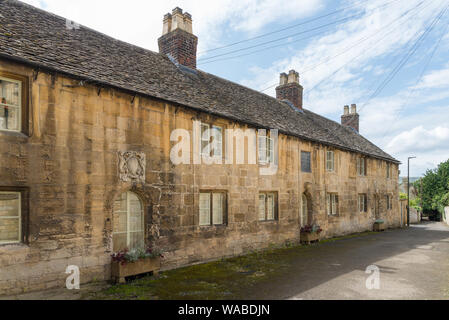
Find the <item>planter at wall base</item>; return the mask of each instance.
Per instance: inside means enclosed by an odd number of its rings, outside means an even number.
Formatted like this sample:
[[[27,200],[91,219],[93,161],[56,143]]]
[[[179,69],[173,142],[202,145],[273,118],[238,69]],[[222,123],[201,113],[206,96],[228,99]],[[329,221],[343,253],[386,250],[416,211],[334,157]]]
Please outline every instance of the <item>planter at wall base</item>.
[[[116,261],[112,262],[111,270],[112,280],[116,283],[124,283],[126,282],[125,278],[131,276],[152,272],[154,276],[157,275],[160,269],[161,261],[161,257],[156,257],[154,258],[148,258],[139,260],[135,262],[128,262],[124,264]]]
[[[378,232],[386,230],[386,228],[385,223],[374,223],[374,228],[373,228],[375,232]]]
[[[310,232],[301,232],[300,235],[300,242],[304,244],[308,244],[316,242],[319,242],[319,234],[316,232],[308,233]]]

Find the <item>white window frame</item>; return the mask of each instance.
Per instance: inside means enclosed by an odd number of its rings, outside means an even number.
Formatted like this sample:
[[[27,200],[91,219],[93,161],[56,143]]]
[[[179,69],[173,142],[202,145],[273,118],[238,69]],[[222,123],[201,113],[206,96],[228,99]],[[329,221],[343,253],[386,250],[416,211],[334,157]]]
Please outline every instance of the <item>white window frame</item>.
[[[339,212],[339,203],[338,194],[334,193],[327,193],[326,198],[327,210],[327,214],[330,216],[337,216]]]
[[[210,148],[210,137],[211,139],[210,125],[206,123],[201,123],[200,126],[200,133],[201,137],[200,142],[200,148],[201,148],[200,152],[201,156],[211,157],[210,156],[211,151]],[[207,140],[207,147],[203,148],[203,142],[206,142]],[[203,132],[203,128],[205,128],[204,130]],[[207,135],[205,134],[208,133]]]
[[[199,205],[199,226],[215,226],[226,225],[227,204],[227,193],[224,191],[200,191],[199,196],[201,201],[201,197],[207,196],[209,205],[207,209],[207,223],[202,221],[201,217],[203,208],[201,208],[201,203]],[[222,214],[220,223],[216,223],[216,219],[214,201],[214,196],[219,194],[222,196],[221,211],[222,209],[221,216]]]
[[[261,192],[263,191],[259,192],[259,205],[258,216],[258,220],[262,222],[265,221],[276,221],[277,219],[277,196],[276,192]],[[272,218],[269,219],[269,214],[268,210],[269,206],[268,204],[269,202],[269,198],[273,199],[272,200],[272,204],[271,208],[272,212]],[[263,196],[264,202],[263,209],[261,212],[261,206],[260,202],[262,198]],[[263,220],[261,217],[261,213],[263,211],[264,216]]]
[[[18,90],[19,94],[18,101],[19,105],[17,106],[6,104],[2,104],[1,101],[1,96],[0,99],[0,107],[2,110],[4,106],[8,106],[8,109],[12,108],[16,109],[17,115],[18,115],[17,119],[18,123],[18,129],[14,130],[4,128],[0,127],[0,131],[19,132],[23,131],[22,130],[22,107],[23,109],[22,102],[22,94],[23,82],[20,80],[13,79],[0,76],[0,80],[6,81],[8,82],[17,83],[19,86]]]
[[[270,136],[265,133],[265,135],[263,134],[259,134],[258,137],[258,158],[259,164],[264,165],[272,163],[274,163],[274,140]],[[258,132],[262,131],[264,130],[258,130],[260,131]]]
[[[393,205],[392,201],[393,197],[390,195],[386,195],[387,199],[387,210],[392,210]]]
[[[131,241],[131,234],[141,232],[143,235],[143,242],[145,242],[145,236],[144,215],[144,207],[142,201],[138,195],[133,192],[127,190],[126,195],[127,199],[126,204],[126,209],[125,211],[121,210],[114,211],[114,215],[116,213],[126,213],[127,218],[127,222],[126,231],[113,231],[113,235],[118,234],[126,234],[126,248],[131,249],[130,247]],[[141,208],[141,217],[142,221],[141,224],[143,229],[141,230],[136,230],[130,231],[130,199],[129,195],[132,194],[136,196],[139,200]],[[113,246],[113,250],[117,250],[117,249]]]
[[[301,199],[301,225],[303,226],[307,224],[308,216],[308,202],[307,197],[303,192]]]
[[[360,158],[357,158],[357,172],[359,176],[366,176],[367,174],[367,167],[366,169],[367,163],[366,158],[362,157],[358,157]]]
[[[326,151],[326,171],[331,172],[333,172],[335,167],[335,161],[334,152],[332,151]]]
[[[21,192],[13,191],[1,191],[0,194],[12,194],[16,195],[17,194],[19,196],[18,201],[19,201],[18,208],[18,216],[0,216],[0,220],[5,219],[18,219],[18,237],[17,241],[4,240],[0,240],[0,245],[9,244],[14,244],[21,243],[22,235],[22,194]]]
[[[367,212],[367,194],[359,194],[358,197],[358,205],[359,213],[362,213]]]
[[[212,128],[212,134],[213,138],[212,145],[212,149],[214,153],[213,157],[217,159],[222,159],[223,155],[223,128],[220,126],[213,125]],[[219,135],[217,134],[219,131]],[[218,153],[215,152],[218,151]]]

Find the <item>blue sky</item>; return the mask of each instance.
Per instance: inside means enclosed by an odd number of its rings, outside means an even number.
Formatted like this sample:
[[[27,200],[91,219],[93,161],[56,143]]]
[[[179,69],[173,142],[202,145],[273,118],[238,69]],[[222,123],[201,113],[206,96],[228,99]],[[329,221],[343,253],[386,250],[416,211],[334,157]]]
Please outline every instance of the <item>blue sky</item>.
[[[356,103],[360,114],[360,133],[404,163],[401,167],[401,175],[406,175],[406,160],[410,154],[418,157],[412,161],[411,176],[417,176],[449,158],[449,27],[449,12],[442,11],[448,4],[446,0],[344,0],[340,1],[320,0],[217,0],[213,1],[177,0],[156,1],[136,0],[121,1],[117,0],[27,0],[26,2],[65,17],[114,37],[157,52],[157,39],[162,33],[162,16],[177,6],[192,14],[194,32],[199,38],[198,68],[257,90],[267,89],[265,93],[274,96],[279,73],[294,69],[300,73],[300,79],[305,91],[304,107],[339,122],[344,105]],[[240,41],[240,44],[216,50],[214,49]]]

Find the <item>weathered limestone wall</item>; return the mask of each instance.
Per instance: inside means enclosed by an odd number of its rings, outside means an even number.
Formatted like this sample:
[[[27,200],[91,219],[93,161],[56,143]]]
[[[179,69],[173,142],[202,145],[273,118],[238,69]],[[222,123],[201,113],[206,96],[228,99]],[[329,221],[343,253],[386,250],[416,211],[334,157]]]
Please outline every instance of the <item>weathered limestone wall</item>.
[[[170,137],[172,130],[182,128],[192,132],[193,119],[219,124],[226,128],[245,128],[245,126],[156,100],[131,95],[112,89],[102,89],[90,84],[80,86],[78,82],[65,77],[40,72],[34,81],[32,69],[0,60],[0,70],[30,76],[31,96],[30,121],[31,136],[0,132],[0,186],[28,186],[30,199],[28,244],[0,246],[0,294],[65,286],[67,265],[80,266],[82,282],[110,278],[111,231],[112,207],[114,199],[124,191],[131,190],[139,195],[144,203],[147,238],[167,251],[163,268],[170,268],[212,259],[240,254],[270,245],[299,240],[301,196],[304,191],[312,198],[313,219],[323,227],[325,237],[371,229],[375,219],[374,198],[379,195],[380,214],[392,228],[400,225],[400,218],[397,186],[398,168],[395,164],[391,179],[385,179],[385,161],[368,159],[368,177],[357,177],[356,172],[356,155],[335,149],[336,173],[325,172],[325,146],[279,135],[279,170],[275,176],[260,176],[258,165],[173,165],[169,159],[171,146]],[[218,189],[228,191],[228,226],[199,227],[199,192],[203,189]],[[146,184],[134,184],[119,181],[117,151],[140,151],[146,154]],[[258,191],[278,191],[279,221],[259,222],[257,218]],[[325,192],[338,192],[340,199],[340,213],[338,217],[327,217]],[[312,152],[312,173],[300,173],[300,150]],[[357,213],[357,193],[367,193],[369,208],[367,213]],[[394,198],[392,210],[386,211],[385,193],[390,193]]]

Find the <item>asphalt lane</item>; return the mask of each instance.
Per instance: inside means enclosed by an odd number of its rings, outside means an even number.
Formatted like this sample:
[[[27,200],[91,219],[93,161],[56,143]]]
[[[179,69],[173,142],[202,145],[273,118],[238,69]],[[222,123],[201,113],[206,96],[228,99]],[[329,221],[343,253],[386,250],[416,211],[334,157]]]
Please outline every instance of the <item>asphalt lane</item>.
[[[353,238],[339,240],[318,245],[296,259],[288,270],[282,274],[251,288],[245,295],[247,299],[288,299],[295,300],[338,299],[449,299],[449,227],[441,222],[426,222],[406,229],[395,229]],[[378,274],[378,281],[376,287],[376,278]]]

